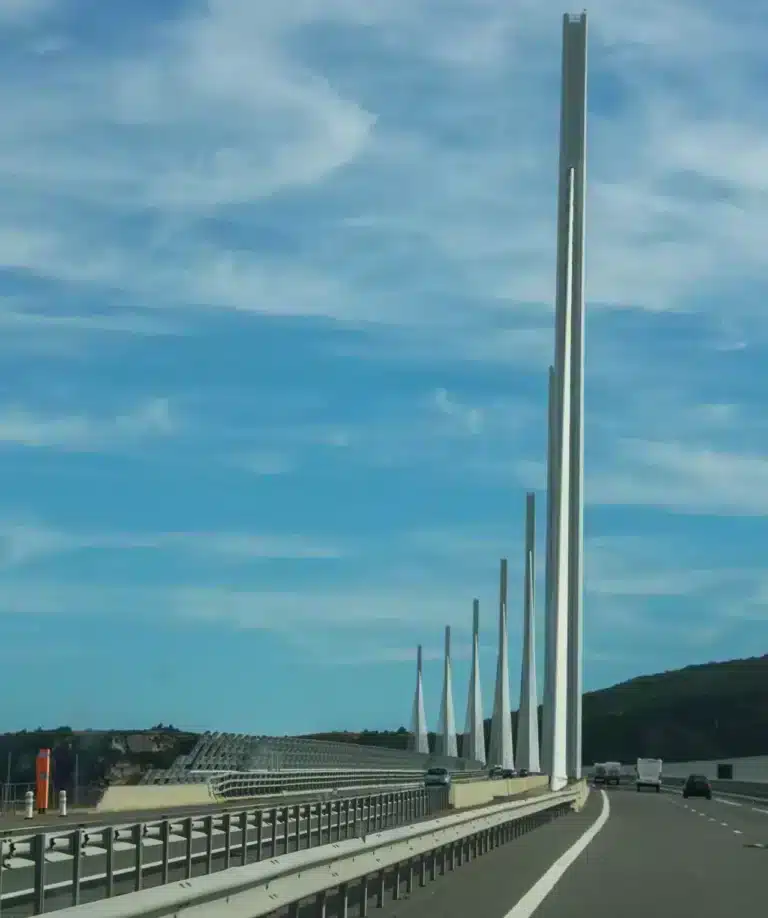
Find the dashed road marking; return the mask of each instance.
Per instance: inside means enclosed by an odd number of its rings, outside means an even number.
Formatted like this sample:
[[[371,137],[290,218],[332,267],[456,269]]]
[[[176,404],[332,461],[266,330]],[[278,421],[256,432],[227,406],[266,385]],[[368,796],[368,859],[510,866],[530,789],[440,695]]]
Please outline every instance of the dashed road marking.
[[[741,830],[733,830],[733,833],[739,835],[743,834]]]
[[[741,807],[742,805],[741,803],[724,799],[719,797],[715,797],[714,799],[721,804],[733,806],[737,807]]]
[[[768,815],[768,810],[762,808],[756,807],[751,807],[751,810],[755,812],[762,813]]]

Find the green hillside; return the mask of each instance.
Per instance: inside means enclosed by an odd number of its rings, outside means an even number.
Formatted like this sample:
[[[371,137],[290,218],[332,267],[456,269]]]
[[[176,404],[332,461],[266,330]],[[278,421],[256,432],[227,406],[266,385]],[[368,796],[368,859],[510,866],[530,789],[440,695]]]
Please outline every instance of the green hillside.
[[[767,656],[696,665],[673,671],[637,677],[621,684],[585,694],[583,702],[583,736],[584,764],[606,760],[632,761],[639,756],[659,757],[671,762],[768,754],[768,660]],[[398,731],[312,734],[317,738],[405,749],[408,735],[402,726]],[[490,721],[485,721],[486,742],[490,732]],[[517,712],[512,713],[512,724],[516,726]],[[434,748],[434,734],[430,734],[430,747]]]

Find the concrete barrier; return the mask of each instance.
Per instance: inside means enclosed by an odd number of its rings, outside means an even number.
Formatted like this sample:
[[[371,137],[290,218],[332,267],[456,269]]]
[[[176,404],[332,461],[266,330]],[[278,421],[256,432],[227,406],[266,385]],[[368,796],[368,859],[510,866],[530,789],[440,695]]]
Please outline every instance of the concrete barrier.
[[[546,776],[531,776],[525,778],[501,779],[452,784],[449,799],[449,804],[451,808],[459,809],[492,803],[495,799],[513,797],[531,791],[547,787],[549,780]]]
[[[204,806],[219,802],[206,784],[180,784],[178,785],[154,785],[114,786],[108,787],[96,808],[96,812],[143,811],[147,810],[179,808],[187,806]]]
[[[590,788],[588,780],[585,777],[574,783],[574,787],[578,789],[579,796],[578,796],[574,805],[574,809],[577,813],[585,806],[590,792]]]

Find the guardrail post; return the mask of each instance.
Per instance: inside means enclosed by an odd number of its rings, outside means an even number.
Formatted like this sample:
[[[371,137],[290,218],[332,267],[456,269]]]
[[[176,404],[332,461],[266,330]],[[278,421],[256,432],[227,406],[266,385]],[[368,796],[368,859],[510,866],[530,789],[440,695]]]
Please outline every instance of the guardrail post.
[[[323,804],[320,802],[318,802],[317,807],[317,838],[316,838],[318,846],[322,844],[322,824]]]
[[[232,845],[231,826],[231,816],[229,812],[224,812],[222,819],[224,835],[224,862],[223,869],[229,869],[231,865],[231,849]]]
[[[327,808],[327,842],[330,844],[332,840],[332,813],[333,805],[330,801],[326,804]]]
[[[377,908],[383,908],[385,895],[385,884],[386,878],[385,871],[383,870],[379,872],[378,878],[377,899]]]
[[[317,918],[326,918],[327,908],[327,891],[323,891],[318,894],[316,901],[316,912]]]
[[[289,836],[290,832],[289,827],[291,809],[289,807],[285,807],[282,812],[282,817],[284,825],[284,829],[283,833],[284,839],[284,854],[289,854]]]
[[[414,864],[413,860],[409,860],[407,865],[406,884],[406,894],[411,895],[413,890],[413,886]]]
[[[170,826],[169,820],[166,817],[161,824],[162,856],[162,884],[165,885],[169,882],[169,870]]]
[[[351,828],[350,821],[350,800],[346,799],[344,802],[344,810],[345,814],[344,827],[344,838],[347,839],[350,837]]]
[[[185,848],[185,879],[191,879],[193,866],[192,857],[192,844],[193,822],[192,817],[187,817],[184,822]]]
[[[79,825],[74,831],[71,836],[72,872],[72,886],[71,905],[76,906],[80,904],[80,879],[82,859],[82,831]],[[0,882],[0,893],[2,889],[2,885]]]
[[[295,839],[295,851],[301,851],[301,835],[302,837],[301,826],[302,808],[299,804],[294,807],[295,825],[295,831],[294,835]]]
[[[423,854],[420,859],[420,880],[419,884],[422,888],[426,886],[426,878],[427,860],[426,855]]]
[[[144,826],[141,822],[132,826],[132,836],[134,847],[134,891],[138,892],[142,889],[143,881],[143,848]]]
[[[33,836],[34,868],[34,901],[33,906],[35,915],[43,914],[45,910],[46,861],[45,860],[45,853],[47,846],[47,833],[41,833]]]
[[[277,832],[278,812],[277,808],[273,808],[270,812],[271,828],[271,840],[270,857],[273,858],[277,856]]]
[[[400,886],[401,882],[400,871],[400,863],[394,865],[394,877],[393,900],[400,900]]]
[[[437,857],[436,852],[433,850],[429,855],[430,860],[429,865],[430,877],[430,881],[435,881],[436,877],[436,873]]]
[[[263,832],[264,816],[263,810],[259,810],[256,814],[256,861],[260,862],[262,858]]]
[[[209,815],[204,818],[204,829],[206,840],[206,865],[205,870],[206,874],[211,874],[213,869],[213,817]]]
[[[114,828],[110,826],[103,831],[102,839],[105,844],[106,859],[105,874],[105,898],[111,898],[114,894],[114,838],[115,832]]]
[[[340,913],[339,918],[348,918],[348,885],[345,883],[339,887],[339,895]]]
[[[241,837],[241,866],[246,866],[248,863],[248,833],[249,823],[248,819],[249,815],[248,811],[241,811],[239,818],[239,825]]]

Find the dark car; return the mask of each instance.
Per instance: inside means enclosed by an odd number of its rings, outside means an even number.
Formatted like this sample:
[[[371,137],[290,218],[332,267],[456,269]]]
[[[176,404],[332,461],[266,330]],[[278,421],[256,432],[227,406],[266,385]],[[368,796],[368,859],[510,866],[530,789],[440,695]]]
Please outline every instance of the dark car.
[[[712,798],[712,791],[710,782],[704,775],[689,775],[684,784],[682,794],[684,798],[693,797],[706,797],[707,800]]]

